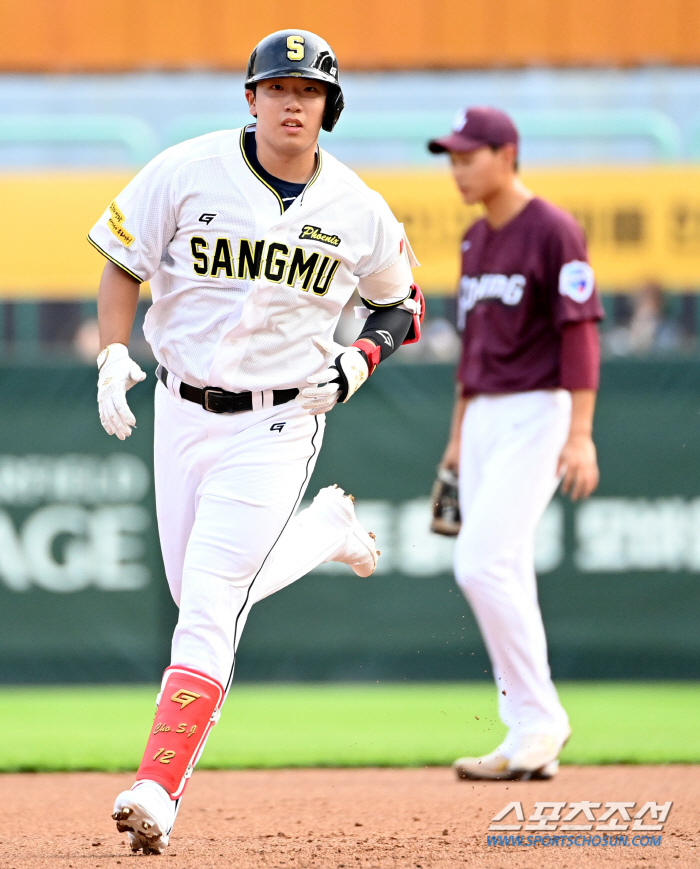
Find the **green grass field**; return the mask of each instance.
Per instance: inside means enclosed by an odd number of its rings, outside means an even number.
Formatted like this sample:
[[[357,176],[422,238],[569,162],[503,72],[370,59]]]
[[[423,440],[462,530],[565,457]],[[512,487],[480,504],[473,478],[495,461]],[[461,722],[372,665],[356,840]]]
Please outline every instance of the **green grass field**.
[[[379,685],[239,685],[231,692],[219,725],[214,729],[200,766],[214,768],[326,766],[387,766],[446,765],[459,755],[486,753],[497,745],[504,731],[496,715],[495,690],[488,684],[403,684]],[[0,771],[117,770],[134,769],[138,764],[154,708],[155,686],[3,688],[0,695]],[[559,686],[562,699],[570,714],[574,734],[562,757],[563,762],[582,764],[631,763],[700,763],[700,683],[566,683]]]

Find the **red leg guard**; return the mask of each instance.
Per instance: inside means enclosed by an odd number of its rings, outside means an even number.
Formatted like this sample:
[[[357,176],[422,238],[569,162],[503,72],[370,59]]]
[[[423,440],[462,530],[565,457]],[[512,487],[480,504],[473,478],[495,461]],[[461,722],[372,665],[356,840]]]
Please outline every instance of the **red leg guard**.
[[[163,680],[159,703],[154,722],[137,775],[136,780],[149,780],[158,783],[175,799],[180,797],[200,755],[210,730],[217,721],[224,696],[224,689],[217,681],[199,672],[185,667],[175,666],[166,669]]]

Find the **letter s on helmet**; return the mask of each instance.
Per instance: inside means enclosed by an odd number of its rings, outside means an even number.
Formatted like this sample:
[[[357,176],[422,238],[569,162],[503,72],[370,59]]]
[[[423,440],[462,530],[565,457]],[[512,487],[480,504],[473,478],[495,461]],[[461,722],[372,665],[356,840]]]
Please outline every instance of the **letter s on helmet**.
[[[288,77],[298,77],[321,81],[327,85],[327,98],[322,124],[322,128],[328,132],[332,131],[344,107],[344,101],[338,78],[339,73],[336,56],[328,43],[318,36],[308,31],[300,30],[284,30],[273,33],[262,40],[253,51],[248,62],[245,83],[246,88],[265,79]]]

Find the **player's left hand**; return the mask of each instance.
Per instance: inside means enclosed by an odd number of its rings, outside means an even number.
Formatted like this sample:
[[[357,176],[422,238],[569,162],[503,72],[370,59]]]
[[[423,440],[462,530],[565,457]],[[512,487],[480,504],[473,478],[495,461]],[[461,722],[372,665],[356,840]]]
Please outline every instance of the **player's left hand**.
[[[335,342],[313,337],[313,345],[324,355],[325,368],[318,373],[308,376],[307,381],[311,386],[302,390],[295,400],[311,414],[315,415],[329,412],[338,402],[345,403],[367,379],[369,372],[367,363],[361,351],[354,347],[346,347]]]
[[[569,437],[560,455],[557,470],[557,475],[563,475],[562,490],[563,494],[570,493],[573,501],[588,497],[597,488],[599,477],[596,449],[591,437],[586,434],[577,434]]]

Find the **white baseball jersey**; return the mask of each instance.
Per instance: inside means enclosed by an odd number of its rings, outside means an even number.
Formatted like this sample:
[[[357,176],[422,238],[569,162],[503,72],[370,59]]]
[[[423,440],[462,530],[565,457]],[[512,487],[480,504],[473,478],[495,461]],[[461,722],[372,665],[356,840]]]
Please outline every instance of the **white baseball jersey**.
[[[406,298],[410,282],[387,287],[375,281],[370,292],[363,291],[362,280],[389,268],[407,254],[403,230],[380,195],[367,187],[353,172],[319,147],[317,170],[301,194],[285,212],[278,194],[253,169],[244,152],[245,129],[217,132],[181,143],[163,152],[144,168],[106,210],[87,237],[96,248],[138,280],[151,282],[153,301],[143,328],[157,360],[182,381],[198,387],[214,386],[238,392],[307,386],[306,377],[320,370],[324,363],[311,338],[331,339],[342,309],[359,283],[362,295],[376,302]]]

